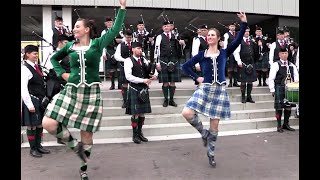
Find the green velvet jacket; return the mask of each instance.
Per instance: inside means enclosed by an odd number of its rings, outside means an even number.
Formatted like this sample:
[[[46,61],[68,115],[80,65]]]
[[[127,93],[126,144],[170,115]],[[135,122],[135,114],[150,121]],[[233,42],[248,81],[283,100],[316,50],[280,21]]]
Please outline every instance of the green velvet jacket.
[[[54,69],[60,78],[65,71],[58,62],[66,56],[69,56],[70,70],[71,70],[67,85],[70,84],[78,86],[84,83],[88,86],[95,84],[100,84],[99,69],[100,58],[103,50],[118,34],[122,27],[123,22],[126,14],[126,9],[119,9],[114,25],[109,31],[102,36],[98,38],[92,39],[90,41],[89,48],[81,50],[72,49],[74,42],[68,42],[64,47],[51,57],[51,61]]]

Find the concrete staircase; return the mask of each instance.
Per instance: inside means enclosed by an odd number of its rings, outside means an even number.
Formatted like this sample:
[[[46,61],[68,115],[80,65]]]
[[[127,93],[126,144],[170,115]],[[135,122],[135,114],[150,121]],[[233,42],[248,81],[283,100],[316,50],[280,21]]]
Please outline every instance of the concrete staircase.
[[[200,137],[200,134],[188,123],[182,117],[181,112],[186,102],[195,90],[195,86],[190,84],[185,88],[176,88],[175,101],[179,107],[162,107],[163,97],[160,86],[151,87],[150,92],[152,113],[146,115],[145,125],[143,127],[144,135],[152,141],[161,140],[195,138]],[[269,131],[275,131],[277,123],[274,117],[274,100],[269,91],[268,87],[253,87],[252,96],[256,103],[241,103],[241,98],[240,89],[236,87],[228,88],[227,89],[231,103],[231,120],[221,121],[219,127],[220,133],[233,134],[251,132],[258,132],[269,127]],[[122,101],[122,97],[119,90],[107,90],[109,86],[103,86],[102,89],[103,104],[104,108],[100,131],[94,134],[94,144],[107,143],[114,143],[131,142],[132,134],[130,116],[125,114],[125,109],[121,109]],[[44,145],[57,145],[55,137],[44,131],[44,135],[43,139]],[[292,116],[290,119],[290,126],[298,127],[299,119],[294,117],[295,108],[292,108]],[[27,147],[28,143],[25,130],[22,130],[22,147]],[[200,115],[200,119],[202,120],[205,127],[209,127],[209,119]],[[70,130],[75,137],[79,138],[79,134],[77,129],[70,128]]]

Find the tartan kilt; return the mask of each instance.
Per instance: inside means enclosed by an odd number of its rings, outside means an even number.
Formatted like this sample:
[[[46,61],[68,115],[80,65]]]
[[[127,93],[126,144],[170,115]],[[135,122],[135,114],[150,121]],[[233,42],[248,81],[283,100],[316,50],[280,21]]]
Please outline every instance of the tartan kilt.
[[[257,81],[257,76],[256,71],[255,64],[251,64],[253,65],[253,69],[251,74],[249,75],[245,72],[245,68],[246,68],[243,64],[242,68],[238,67],[238,82],[252,82]]]
[[[149,92],[147,90],[148,94],[148,97],[146,102],[142,102],[138,97],[140,90],[144,89],[142,88],[136,88],[134,89],[130,86],[129,85],[128,91],[126,112],[124,113],[131,115],[143,114],[147,113],[151,113],[151,108],[149,96]]]
[[[21,122],[21,126],[37,126],[42,125],[42,121],[44,112],[43,108],[41,107],[41,103],[40,99],[36,99],[35,97],[31,96],[31,100],[34,106],[36,112],[31,114],[28,108],[25,104],[26,103],[22,102],[22,113]]]
[[[68,127],[76,128],[84,131],[95,132],[100,129],[100,124],[102,116],[103,106],[103,101],[101,97],[100,88],[99,84],[95,84],[91,86],[86,86],[84,83],[77,87],[67,84],[64,89],[54,96],[52,100],[45,111],[45,115],[59,122]]]
[[[238,66],[238,65],[235,59],[233,54],[231,54],[227,59],[227,63],[226,67],[229,68],[237,68]]]
[[[125,76],[124,67],[125,66],[121,63],[119,63],[120,65],[120,74],[119,78],[121,83],[124,84],[128,84],[129,82],[129,80],[128,82]]]
[[[112,70],[116,71],[118,67],[119,62],[115,63],[117,64],[112,64],[110,58],[112,58],[107,55],[107,60],[105,62],[105,68],[107,72],[110,72]],[[108,52],[111,56],[114,55],[115,51],[114,49],[109,49],[107,50]]]
[[[261,61],[257,60],[256,65],[256,70],[268,69],[270,65],[269,64],[269,52],[265,52],[263,55],[263,57]]]
[[[186,104],[185,107],[195,110],[195,111],[204,115],[210,118],[215,119],[225,120],[230,119],[231,116],[230,107],[229,97],[226,90],[226,86],[224,85],[220,85],[216,84],[212,85],[208,83],[201,83]]]
[[[160,57],[161,70],[159,73],[158,77],[159,79],[159,83],[174,82],[181,82],[181,74],[180,63],[178,59],[179,58],[169,57]],[[167,65],[161,62],[162,61],[167,63],[172,62],[174,63],[177,62],[175,65],[175,71],[173,72],[168,72],[167,67]]]
[[[285,85],[275,85],[275,89],[274,98],[275,98],[274,107],[276,109],[282,109],[281,102],[284,100],[285,96]]]

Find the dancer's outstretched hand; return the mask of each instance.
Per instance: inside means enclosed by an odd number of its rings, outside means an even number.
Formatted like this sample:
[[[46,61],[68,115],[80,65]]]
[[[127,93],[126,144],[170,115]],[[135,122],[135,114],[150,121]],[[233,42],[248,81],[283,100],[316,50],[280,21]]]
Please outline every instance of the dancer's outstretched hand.
[[[237,15],[240,19],[242,22],[247,22],[247,18],[245,12],[239,11],[241,12],[237,13]]]

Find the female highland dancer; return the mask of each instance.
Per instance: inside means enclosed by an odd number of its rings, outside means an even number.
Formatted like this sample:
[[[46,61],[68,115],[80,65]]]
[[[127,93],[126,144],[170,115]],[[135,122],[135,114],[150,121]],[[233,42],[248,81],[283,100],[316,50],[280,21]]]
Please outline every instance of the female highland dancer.
[[[49,133],[59,138],[80,157],[82,164],[80,168],[80,173],[81,179],[88,179],[87,170],[87,160],[90,156],[93,142],[93,133],[99,130],[102,113],[102,100],[100,90],[100,84],[99,69],[100,57],[104,48],[116,37],[121,29],[126,13],[126,0],[119,0],[121,8],[118,12],[114,26],[106,33],[99,38],[93,21],[79,18],[76,22],[73,31],[76,41],[67,43],[62,49],[52,56],[51,61],[54,68],[58,75],[67,81],[66,88],[53,97],[52,101],[48,106],[46,110],[42,125]],[[58,61],[69,55],[69,59],[71,72],[67,74]],[[76,128],[80,130],[81,141],[79,142],[71,135],[67,127]]]
[[[194,80],[200,83],[197,89],[192,96],[187,102],[182,112],[182,114],[189,123],[200,132],[205,147],[207,147],[207,155],[209,159],[209,164],[213,167],[217,166],[214,157],[215,144],[217,139],[219,120],[222,119],[230,119],[230,104],[228,95],[226,89],[225,69],[227,58],[238,46],[241,42],[247,26],[247,19],[244,12],[240,12],[238,16],[242,22],[241,24],[240,31],[235,39],[229,44],[228,44],[226,49],[219,48],[220,33],[216,28],[209,29],[207,37],[209,46],[207,50],[201,51],[195,56],[185,63],[182,67],[186,74],[187,74]],[[210,126],[209,130],[203,128],[202,122],[198,119],[198,112],[210,118]],[[203,76],[202,78],[192,71],[192,67],[199,62]]]

